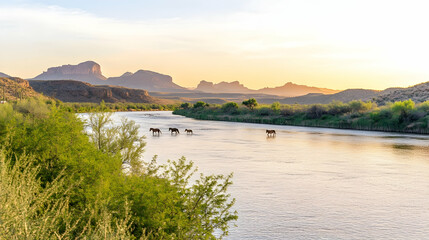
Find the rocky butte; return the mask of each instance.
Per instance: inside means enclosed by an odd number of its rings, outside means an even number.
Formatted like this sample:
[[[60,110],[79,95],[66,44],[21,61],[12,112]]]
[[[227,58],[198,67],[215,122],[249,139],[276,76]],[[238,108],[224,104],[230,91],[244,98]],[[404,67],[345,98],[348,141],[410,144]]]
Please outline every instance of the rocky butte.
[[[63,65],[58,67],[54,67],[48,68],[48,70],[37,76],[32,80],[75,80],[82,81],[95,84],[100,84],[107,79],[102,74],[100,65],[93,61],[87,61],[76,65]]]

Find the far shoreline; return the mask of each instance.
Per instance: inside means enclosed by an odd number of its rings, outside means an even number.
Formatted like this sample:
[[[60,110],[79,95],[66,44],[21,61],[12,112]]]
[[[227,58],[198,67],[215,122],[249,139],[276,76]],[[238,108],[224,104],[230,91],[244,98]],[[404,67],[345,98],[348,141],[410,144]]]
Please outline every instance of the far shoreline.
[[[290,123],[284,124],[278,124],[270,122],[265,122],[245,121],[248,120],[255,120],[253,119],[239,119],[243,121],[236,120],[229,118],[228,119],[222,118],[216,118],[216,116],[211,115],[212,119],[208,116],[206,118],[178,113],[176,110],[171,113],[174,115],[178,115],[198,120],[212,121],[233,122],[242,123],[259,124],[263,124],[275,126],[289,126],[309,128],[319,128],[328,129],[347,130],[351,130],[371,132],[395,133],[398,134],[411,134],[429,136],[429,130],[425,133],[413,131],[399,130],[395,130],[377,129],[373,128],[369,129],[368,128],[348,127],[337,127],[333,126],[321,125],[313,124],[315,125],[295,124]],[[264,119],[258,119],[263,120]]]

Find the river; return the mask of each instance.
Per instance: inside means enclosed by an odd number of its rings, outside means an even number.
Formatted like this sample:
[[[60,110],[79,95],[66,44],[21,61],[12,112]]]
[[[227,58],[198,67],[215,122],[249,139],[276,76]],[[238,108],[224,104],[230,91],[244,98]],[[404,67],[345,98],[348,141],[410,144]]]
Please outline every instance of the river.
[[[119,112],[114,114],[115,121],[125,117],[138,123],[141,127],[141,134],[146,135],[146,150],[144,160],[149,161],[154,155],[158,155],[158,162],[165,162],[168,158],[174,160],[184,156],[195,163],[201,172],[208,174],[225,174],[234,173],[233,184],[229,191],[236,200],[235,208],[238,212],[239,218],[227,239],[426,239],[429,235],[429,136],[418,135],[285,126],[196,120],[174,115],[170,112]],[[160,128],[164,133],[159,137],[149,134],[149,127]],[[276,138],[266,138],[265,129],[274,129],[278,132]],[[182,133],[176,136],[168,134],[168,127],[178,127]],[[186,128],[193,129],[194,135],[187,135],[182,131]]]

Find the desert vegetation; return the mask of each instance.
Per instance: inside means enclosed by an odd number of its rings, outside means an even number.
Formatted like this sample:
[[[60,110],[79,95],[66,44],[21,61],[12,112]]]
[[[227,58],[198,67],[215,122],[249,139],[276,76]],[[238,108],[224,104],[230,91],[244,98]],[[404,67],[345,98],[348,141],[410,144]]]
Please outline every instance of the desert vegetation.
[[[313,104],[309,105],[291,104],[282,104],[275,102],[270,105],[260,105],[253,99],[245,100],[241,105],[231,102],[220,105],[202,103],[194,104],[185,103],[172,113],[203,120],[215,120],[256,123],[303,126],[324,127],[348,129],[370,130],[415,133],[429,133],[429,101],[416,104],[411,100],[399,101],[380,106],[373,102],[353,101],[346,103],[335,101],[328,104]]]
[[[227,235],[231,225],[237,218],[237,213],[231,209],[235,201],[227,192],[231,182],[232,175],[195,175],[196,169],[192,163],[183,158],[163,164],[156,163],[156,155],[153,159],[143,161],[141,154],[145,148],[144,137],[138,135],[138,126],[132,121],[125,119],[119,124],[113,124],[110,118],[111,113],[95,112],[88,115],[88,121],[84,122],[60,102],[43,99],[30,99],[0,105],[0,239],[219,239]]]

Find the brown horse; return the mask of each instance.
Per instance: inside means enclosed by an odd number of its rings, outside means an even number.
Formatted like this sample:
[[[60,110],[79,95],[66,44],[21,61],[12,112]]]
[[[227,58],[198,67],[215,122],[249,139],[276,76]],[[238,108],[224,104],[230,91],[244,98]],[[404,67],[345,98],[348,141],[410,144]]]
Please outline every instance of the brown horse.
[[[266,131],[267,136],[275,136],[276,135],[276,131],[274,130],[266,130]]]
[[[190,129],[185,129],[185,132],[188,134],[193,134],[193,131]]]
[[[156,132],[158,136],[161,132],[162,133],[160,129],[156,128],[150,128],[149,132],[150,131],[152,131],[152,132],[154,136]]]
[[[174,132],[176,134],[180,134],[179,130],[176,128],[169,128],[169,132],[170,130],[172,135]]]

